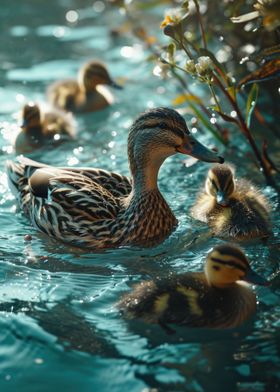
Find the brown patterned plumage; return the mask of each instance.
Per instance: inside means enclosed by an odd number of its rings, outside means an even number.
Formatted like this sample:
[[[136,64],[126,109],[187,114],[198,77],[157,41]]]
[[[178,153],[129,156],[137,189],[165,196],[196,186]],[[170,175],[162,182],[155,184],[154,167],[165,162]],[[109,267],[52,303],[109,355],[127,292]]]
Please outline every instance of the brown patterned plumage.
[[[15,140],[14,146],[17,153],[27,153],[47,145],[57,145],[66,140],[73,139],[75,132],[75,124],[71,114],[67,114],[57,109],[44,108],[34,103],[29,103],[24,105],[22,112],[22,123],[21,130],[18,134]]]
[[[125,294],[118,304],[118,306],[127,318],[139,318],[149,323],[158,323],[168,331],[172,331],[168,324],[174,324],[192,327],[225,328],[237,327],[250,317],[256,310],[256,296],[247,284],[241,283],[243,281],[261,285],[268,285],[267,281],[258,275],[252,270],[246,257],[240,249],[228,244],[217,246],[209,252],[205,263],[204,272],[191,272],[166,278],[161,278],[151,281],[144,281],[136,285],[131,293]]]
[[[64,80],[56,82],[49,86],[47,93],[48,100],[55,106],[66,111],[79,112],[94,112],[102,109],[113,103],[114,100],[112,94],[103,85],[108,85],[115,88],[122,88],[112,80],[105,65],[98,61],[90,61],[81,68],[77,80]]]
[[[268,236],[271,231],[271,226],[269,214],[270,208],[269,203],[259,190],[248,181],[243,179],[239,180],[234,179],[234,172],[233,168],[227,165],[216,165],[209,170],[205,185],[205,190],[199,194],[196,202],[192,208],[192,215],[197,219],[207,222],[214,234],[221,237],[230,237],[240,240],[246,240]]]
[[[32,161],[22,157],[19,163],[8,162],[7,167],[11,187],[14,192],[23,211],[37,228],[50,236],[75,245],[97,249],[122,245],[151,246],[158,244],[170,235],[176,226],[177,221],[170,208],[158,189],[157,180],[159,169],[166,158],[179,152],[192,155],[199,159],[211,162],[223,162],[223,158],[219,157],[213,152],[207,149],[194,139],[188,130],[184,119],[174,110],[165,108],[151,109],[140,116],[133,124],[130,131],[128,141],[128,154],[132,178],[131,182],[127,177],[97,169],[83,168],[55,168]]]

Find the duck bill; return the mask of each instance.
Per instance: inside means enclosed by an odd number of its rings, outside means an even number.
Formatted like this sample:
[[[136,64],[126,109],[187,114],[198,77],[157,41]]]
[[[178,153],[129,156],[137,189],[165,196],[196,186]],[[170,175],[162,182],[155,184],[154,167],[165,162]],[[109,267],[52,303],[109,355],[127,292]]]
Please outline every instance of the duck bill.
[[[251,269],[243,276],[242,280],[246,281],[246,282],[258,285],[267,286],[271,283],[265,279],[252,270]]]
[[[224,162],[224,158],[222,157],[217,155],[216,153],[211,150],[207,148],[195,139],[192,135],[188,135],[186,138],[184,143],[176,149],[179,152],[183,154],[189,155],[199,160],[207,162],[219,163],[223,163]]]
[[[111,80],[109,84],[110,86],[116,89],[123,89],[123,87],[119,84],[113,80]]]
[[[228,200],[224,192],[220,191],[218,191],[217,194],[216,199],[218,204],[222,206],[222,207],[226,207],[228,204]]]

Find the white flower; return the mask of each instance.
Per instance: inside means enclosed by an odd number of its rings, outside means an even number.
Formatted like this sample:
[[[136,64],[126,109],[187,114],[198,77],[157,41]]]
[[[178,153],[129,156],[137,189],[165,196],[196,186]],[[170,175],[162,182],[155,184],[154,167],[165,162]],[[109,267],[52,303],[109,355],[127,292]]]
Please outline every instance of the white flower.
[[[202,56],[200,57],[199,57],[196,65],[195,66],[196,71],[199,75],[203,76],[210,72],[211,71],[213,67],[213,63],[209,56]]]

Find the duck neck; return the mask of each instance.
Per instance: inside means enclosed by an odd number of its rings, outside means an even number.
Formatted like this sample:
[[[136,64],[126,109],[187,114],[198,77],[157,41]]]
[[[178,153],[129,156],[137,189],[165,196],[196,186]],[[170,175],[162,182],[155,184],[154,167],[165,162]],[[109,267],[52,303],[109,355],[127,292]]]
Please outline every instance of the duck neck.
[[[155,159],[151,159],[150,154],[145,154],[147,155],[142,155],[139,160],[139,156],[136,163],[135,160],[130,161],[130,169],[133,181],[133,189],[136,194],[140,194],[143,192],[154,191],[158,191],[158,174],[161,166],[164,160],[163,158]]]

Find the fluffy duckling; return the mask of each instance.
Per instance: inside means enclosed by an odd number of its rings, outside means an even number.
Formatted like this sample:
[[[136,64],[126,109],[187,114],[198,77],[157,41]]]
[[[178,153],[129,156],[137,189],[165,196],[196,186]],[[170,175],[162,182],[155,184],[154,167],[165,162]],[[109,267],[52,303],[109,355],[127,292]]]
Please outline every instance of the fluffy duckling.
[[[24,105],[22,112],[22,121],[21,130],[16,137],[14,145],[17,153],[27,153],[48,144],[59,144],[66,139],[73,139],[75,132],[75,126],[71,114],[66,114],[58,109],[46,110],[42,109],[38,104],[30,103]]]
[[[222,237],[233,237],[238,240],[247,240],[259,237],[264,237],[270,234],[271,227],[269,215],[269,204],[265,197],[249,182],[243,179],[239,180],[234,179],[234,171],[230,166],[217,164],[209,170],[205,185],[205,190],[200,193],[196,202],[191,211],[193,217],[202,221],[207,222],[215,235]]]
[[[168,332],[174,332],[167,324],[174,324],[192,327],[223,328],[231,328],[239,326],[256,311],[256,295],[245,282],[261,285],[268,285],[268,282],[252,270],[244,253],[238,248],[228,244],[216,246],[208,255],[203,272],[191,272],[167,278],[162,278],[152,281],[145,281],[136,285],[131,293],[126,294],[118,304],[122,312],[129,318],[140,318],[149,323],[158,323]]]
[[[55,106],[66,111],[79,112],[92,112],[100,110],[112,104],[114,100],[112,95],[104,85],[108,85],[115,88],[122,88],[116,82],[112,80],[106,67],[104,64],[98,61],[91,61],[87,63],[80,69],[77,80],[64,80],[56,82],[49,87],[47,91],[47,95],[49,102]]]

